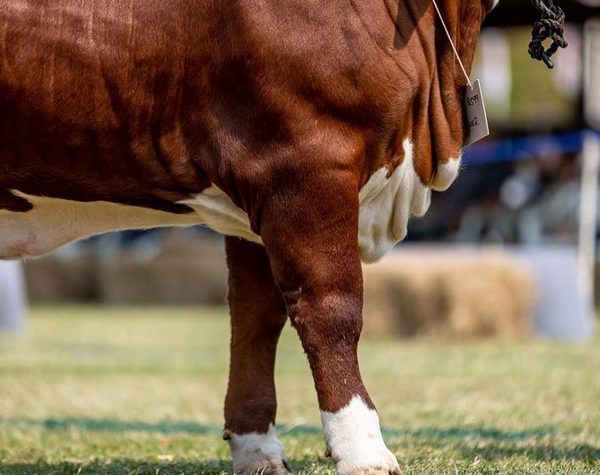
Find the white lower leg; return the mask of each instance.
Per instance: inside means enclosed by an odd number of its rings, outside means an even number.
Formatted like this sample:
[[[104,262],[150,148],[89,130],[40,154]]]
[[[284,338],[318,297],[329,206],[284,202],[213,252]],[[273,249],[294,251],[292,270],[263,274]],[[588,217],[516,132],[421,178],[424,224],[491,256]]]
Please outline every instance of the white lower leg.
[[[378,469],[392,473],[400,473],[395,456],[389,451],[384,442],[381,433],[378,414],[375,410],[369,408],[360,397],[354,397],[348,405],[335,413],[327,412],[321,413],[326,443],[337,471],[338,475],[349,475],[368,469]]]
[[[265,434],[254,433],[239,435],[226,431],[224,437],[229,443],[231,449],[234,467],[235,472],[241,474],[260,473],[271,474],[283,474],[288,473],[285,451],[280,441],[277,439],[275,427],[271,425],[268,432]]]

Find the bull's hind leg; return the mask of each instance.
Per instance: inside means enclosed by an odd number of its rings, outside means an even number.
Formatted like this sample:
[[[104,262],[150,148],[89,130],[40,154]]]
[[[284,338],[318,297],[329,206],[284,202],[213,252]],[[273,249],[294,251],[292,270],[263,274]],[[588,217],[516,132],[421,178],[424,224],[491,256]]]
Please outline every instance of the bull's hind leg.
[[[261,234],[269,256],[274,276],[283,294],[292,323],[298,332],[311,367],[318,396],[327,447],[339,475],[380,474],[399,474],[400,470],[393,454],[387,449],[381,434],[378,415],[361,379],[357,354],[357,346],[362,326],[362,274],[357,241],[358,213],[357,185],[351,176],[342,177],[339,170],[329,176],[322,172],[318,178],[305,177],[302,183],[297,183],[298,189],[289,184],[265,206],[262,218]],[[317,199],[307,197],[307,191],[312,191]],[[306,180],[318,180],[318,183],[306,183]]]
[[[286,320],[286,310],[281,296],[274,283],[268,259],[263,247],[237,238],[226,238],[226,247],[229,270],[229,299],[232,322],[231,359],[229,383],[225,407],[225,437],[230,445],[236,473],[244,474],[257,473],[268,475],[278,475],[288,473],[284,450],[275,433],[276,398],[274,380],[274,369],[276,348],[279,337]]]

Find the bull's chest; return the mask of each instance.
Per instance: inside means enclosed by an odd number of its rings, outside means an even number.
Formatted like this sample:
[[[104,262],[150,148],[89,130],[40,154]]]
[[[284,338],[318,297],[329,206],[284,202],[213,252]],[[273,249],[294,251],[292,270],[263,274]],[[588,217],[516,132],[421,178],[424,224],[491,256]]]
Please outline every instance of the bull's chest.
[[[431,197],[431,190],[424,186],[414,170],[412,162],[412,147],[408,141],[405,144],[406,157],[402,164],[389,176],[386,168],[379,169],[362,188],[359,195],[359,218],[358,241],[362,261],[373,262],[379,259],[406,236],[408,221],[411,215],[422,216],[429,208]],[[238,236],[254,242],[261,243],[261,238],[252,231],[247,215],[240,209],[221,191],[213,187],[210,194],[204,193],[184,203],[195,209],[206,225],[223,234]]]
[[[431,189],[423,185],[413,166],[413,145],[408,139],[403,142],[404,159],[389,177],[388,171],[385,167],[378,170],[374,173],[360,191],[359,198],[360,207],[359,216],[358,242],[362,260],[366,262],[373,262],[378,260],[398,242],[406,238],[408,221],[411,215],[421,216],[428,210],[431,200]]]

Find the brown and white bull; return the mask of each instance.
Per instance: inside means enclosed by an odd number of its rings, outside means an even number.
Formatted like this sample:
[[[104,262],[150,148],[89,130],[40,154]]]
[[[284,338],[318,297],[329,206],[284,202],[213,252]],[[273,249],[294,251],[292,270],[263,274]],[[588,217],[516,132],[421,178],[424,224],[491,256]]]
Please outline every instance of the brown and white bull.
[[[362,306],[361,260],[375,261],[405,236],[409,215],[422,215],[428,209],[432,190],[445,190],[457,176],[465,131],[462,102],[466,82],[430,0],[0,0],[0,257],[11,259],[44,254],[70,241],[111,230],[204,224],[226,235],[232,326],[230,379],[225,406],[225,431],[237,473],[288,473],[285,453],[274,432],[276,401],[273,371],[278,338],[288,316],[299,334],[313,372],[327,445],[338,474],[399,474],[398,464],[382,439],[377,411],[361,380],[357,355]],[[439,6],[462,59],[469,68],[482,22],[494,0],[442,0]]]

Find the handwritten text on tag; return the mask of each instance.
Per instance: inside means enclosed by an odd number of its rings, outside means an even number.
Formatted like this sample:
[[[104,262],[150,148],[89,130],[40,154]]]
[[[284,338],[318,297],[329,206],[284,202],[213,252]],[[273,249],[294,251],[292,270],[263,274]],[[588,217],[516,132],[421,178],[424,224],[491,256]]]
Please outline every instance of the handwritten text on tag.
[[[490,132],[485,107],[484,101],[479,80],[475,80],[472,84],[472,88],[467,85],[465,96],[465,108],[467,117],[468,131],[465,146],[472,144],[488,136]]]

